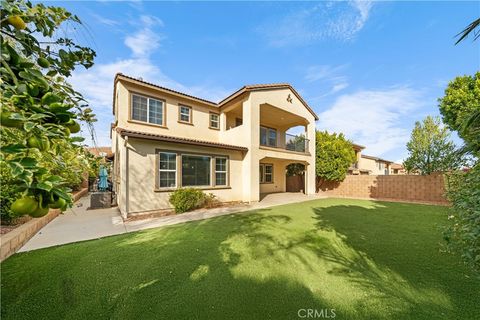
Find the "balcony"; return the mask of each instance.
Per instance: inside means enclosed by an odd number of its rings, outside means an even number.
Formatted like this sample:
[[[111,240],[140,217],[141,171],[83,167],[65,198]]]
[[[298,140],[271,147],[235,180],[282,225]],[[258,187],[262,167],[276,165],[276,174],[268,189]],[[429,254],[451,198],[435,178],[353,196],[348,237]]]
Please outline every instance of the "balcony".
[[[265,147],[272,148],[281,149],[294,152],[303,153],[308,153],[309,147],[309,140],[303,135],[293,135],[285,133],[283,136],[279,137],[276,130],[268,128],[261,127],[260,134],[260,146]]]

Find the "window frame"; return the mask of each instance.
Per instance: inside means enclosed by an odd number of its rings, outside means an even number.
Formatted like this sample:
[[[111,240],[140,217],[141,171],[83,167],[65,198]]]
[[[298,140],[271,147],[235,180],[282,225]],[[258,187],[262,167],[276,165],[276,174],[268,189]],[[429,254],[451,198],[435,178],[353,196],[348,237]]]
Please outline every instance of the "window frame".
[[[218,113],[213,112],[209,112],[209,128],[212,129],[216,130],[220,130],[220,114]],[[217,117],[217,121],[218,127],[216,127],[212,126],[212,115],[218,116]]]
[[[166,127],[166,116],[167,118],[166,111],[167,111],[166,104],[166,100],[159,98],[150,96],[140,93],[134,92],[130,92],[129,99],[129,108],[128,121],[135,122],[141,124],[154,126],[161,127]],[[139,120],[133,118],[133,97],[135,96],[147,99],[147,121]],[[162,124],[152,123],[154,122],[149,122],[150,118],[150,100],[155,100],[161,102],[162,106]]]
[[[274,167],[273,163],[260,163],[260,169],[258,170],[262,170],[263,174],[260,174],[260,178],[259,180],[260,184],[273,184],[274,182]],[[266,169],[267,166],[269,166],[272,168],[270,173],[267,174]],[[271,181],[266,181],[266,177],[267,175],[271,175]]]
[[[230,156],[225,154],[210,154],[199,152],[187,152],[169,149],[156,148],[155,151],[156,158],[155,171],[155,187],[154,191],[159,192],[171,192],[185,186],[182,185],[182,164],[183,166],[182,157],[183,155],[209,157],[210,161],[209,167],[210,171],[209,179],[211,184],[202,186],[187,186],[188,187],[199,189],[230,189]],[[160,153],[172,153],[176,155],[176,173],[175,177],[176,187],[160,187]],[[226,185],[216,185],[216,158],[221,158],[226,159]]]
[[[192,107],[187,105],[179,104],[178,107],[178,121],[179,123],[188,124],[193,124],[193,109]],[[189,121],[186,121],[181,119],[182,115],[182,108],[187,108],[189,111],[188,115]]]
[[[278,134],[277,129],[264,126],[260,126],[260,130],[259,135],[260,139],[259,144],[262,146],[276,148],[278,144]],[[266,144],[262,144],[262,137],[261,133],[262,129],[265,129],[266,131]],[[270,144],[270,132],[275,132],[275,144],[273,145]]]
[[[200,188],[211,187],[213,186],[212,181],[212,160],[213,156],[205,154],[189,153],[180,153],[180,165],[182,169],[181,168],[180,177],[180,187],[185,187]],[[207,185],[186,185],[186,187],[183,183],[183,157],[185,156],[200,157],[207,157],[209,158],[209,162],[208,167],[210,172],[209,173],[209,184]]]
[[[157,155],[156,162],[156,189],[161,190],[168,190],[177,189],[179,186],[178,175],[179,162],[178,157],[179,156],[178,152],[169,150],[161,150],[157,149],[156,152],[156,157]],[[161,158],[160,154],[162,153],[171,154],[175,154],[175,170],[167,169],[161,169],[160,164]],[[160,182],[161,172],[175,172],[175,186],[173,187],[161,187]]]
[[[229,160],[227,156],[214,156],[213,158],[214,160],[212,165],[214,170],[213,171],[213,178],[214,178],[212,182],[215,187],[218,186],[224,187],[229,186]],[[225,159],[225,171],[218,171],[216,167],[217,163],[216,164],[217,159]],[[216,177],[217,173],[224,173],[225,175],[225,184],[220,184],[222,185],[217,184]]]

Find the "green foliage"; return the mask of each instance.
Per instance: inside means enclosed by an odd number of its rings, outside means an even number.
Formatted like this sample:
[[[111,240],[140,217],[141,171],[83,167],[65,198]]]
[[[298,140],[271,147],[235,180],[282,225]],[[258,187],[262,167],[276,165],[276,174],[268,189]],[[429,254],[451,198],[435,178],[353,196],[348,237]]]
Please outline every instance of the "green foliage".
[[[78,17],[73,15],[62,8],[31,3],[27,1],[1,1],[0,39],[1,45],[0,87],[1,91],[1,159],[9,166],[12,179],[11,183],[21,195],[33,196],[43,209],[51,201],[61,198],[71,205],[70,188],[78,185],[81,174],[89,165],[79,151],[80,147],[76,144],[84,139],[77,137],[70,137],[70,132],[79,131],[78,121],[95,121],[92,110],[88,108],[82,96],[67,83],[66,79],[77,66],[92,67],[95,52],[89,48],[77,45],[69,38],[55,38],[59,27],[65,23],[73,25],[81,23]]]
[[[345,179],[348,169],[355,161],[355,153],[351,142],[346,139],[342,133],[338,134],[334,133],[330,134],[326,131],[316,131],[316,175],[323,180],[330,181],[341,181]]]
[[[404,162],[404,166],[408,172],[417,172],[426,175],[436,172],[445,172],[451,170],[458,169],[465,164],[465,159],[456,149],[454,144],[450,139],[450,134],[447,128],[442,126],[440,118],[428,116],[421,122],[417,121],[411,134],[411,138],[407,145],[407,149],[409,153],[408,157]]]
[[[206,196],[204,192],[198,189],[192,188],[179,188],[172,193],[169,198],[169,202],[173,205],[176,213],[181,213],[202,207],[205,203]]]
[[[300,163],[294,163],[287,165],[286,169],[287,171],[286,175],[288,176],[292,176],[303,175],[303,174],[305,170],[305,165]]]
[[[5,162],[1,161],[0,164],[0,177],[1,181],[0,194],[0,220],[7,222],[14,218],[15,218],[15,214],[11,211],[10,207],[15,200],[20,197],[20,193],[16,190],[16,186],[14,184],[14,180],[10,168]]]
[[[480,271],[480,163],[479,163],[468,172],[456,172],[447,176],[447,195],[452,204],[451,214],[448,219],[452,220],[452,225],[448,228],[444,235],[451,251],[460,252],[464,261],[479,273]]]
[[[480,112],[480,72],[478,72],[473,76],[464,75],[466,76],[457,77],[449,83],[445,91],[445,95],[439,101],[439,109],[443,119],[443,121],[451,130],[456,131],[460,137],[464,140],[467,145],[477,145],[478,148],[480,137],[479,132],[470,131],[465,125],[472,116],[474,114]]]

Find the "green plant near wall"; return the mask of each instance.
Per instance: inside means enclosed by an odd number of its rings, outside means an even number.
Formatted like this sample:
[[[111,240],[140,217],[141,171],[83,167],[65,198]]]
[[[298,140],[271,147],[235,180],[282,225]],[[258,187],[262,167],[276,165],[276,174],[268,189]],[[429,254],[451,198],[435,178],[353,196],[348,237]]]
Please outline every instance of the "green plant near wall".
[[[66,22],[72,25],[81,25],[79,18],[60,7],[48,6],[22,1],[1,1],[0,35],[1,49],[0,83],[1,97],[1,145],[0,160],[9,166],[12,179],[11,185],[15,185],[18,197],[11,205],[10,212],[15,215],[30,215],[36,217],[44,215],[48,212],[48,208],[59,208],[63,210],[72,203],[68,179],[73,178],[62,170],[78,173],[77,169],[81,169],[81,165],[73,159],[73,155],[77,154],[80,147],[77,143],[82,142],[82,138],[69,136],[80,131],[79,121],[95,121],[93,114],[80,93],[76,92],[66,80],[77,66],[88,68],[92,66],[95,52],[89,48],[77,45],[73,40],[65,37],[55,38],[59,27]]]

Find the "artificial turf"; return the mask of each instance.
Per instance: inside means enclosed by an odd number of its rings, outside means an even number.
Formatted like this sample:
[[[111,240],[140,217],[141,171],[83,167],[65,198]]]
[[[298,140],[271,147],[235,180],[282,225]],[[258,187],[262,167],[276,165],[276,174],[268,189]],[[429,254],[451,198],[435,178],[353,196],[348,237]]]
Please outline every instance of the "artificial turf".
[[[442,252],[442,229],[447,223],[447,207],[340,199],[324,199],[288,205],[111,237],[13,255],[1,265],[1,319],[299,319],[308,313],[302,309],[313,309],[331,317],[333,308],[337,319],[478,319],[480,312],[480,280],[459,263],[458,257]]]

